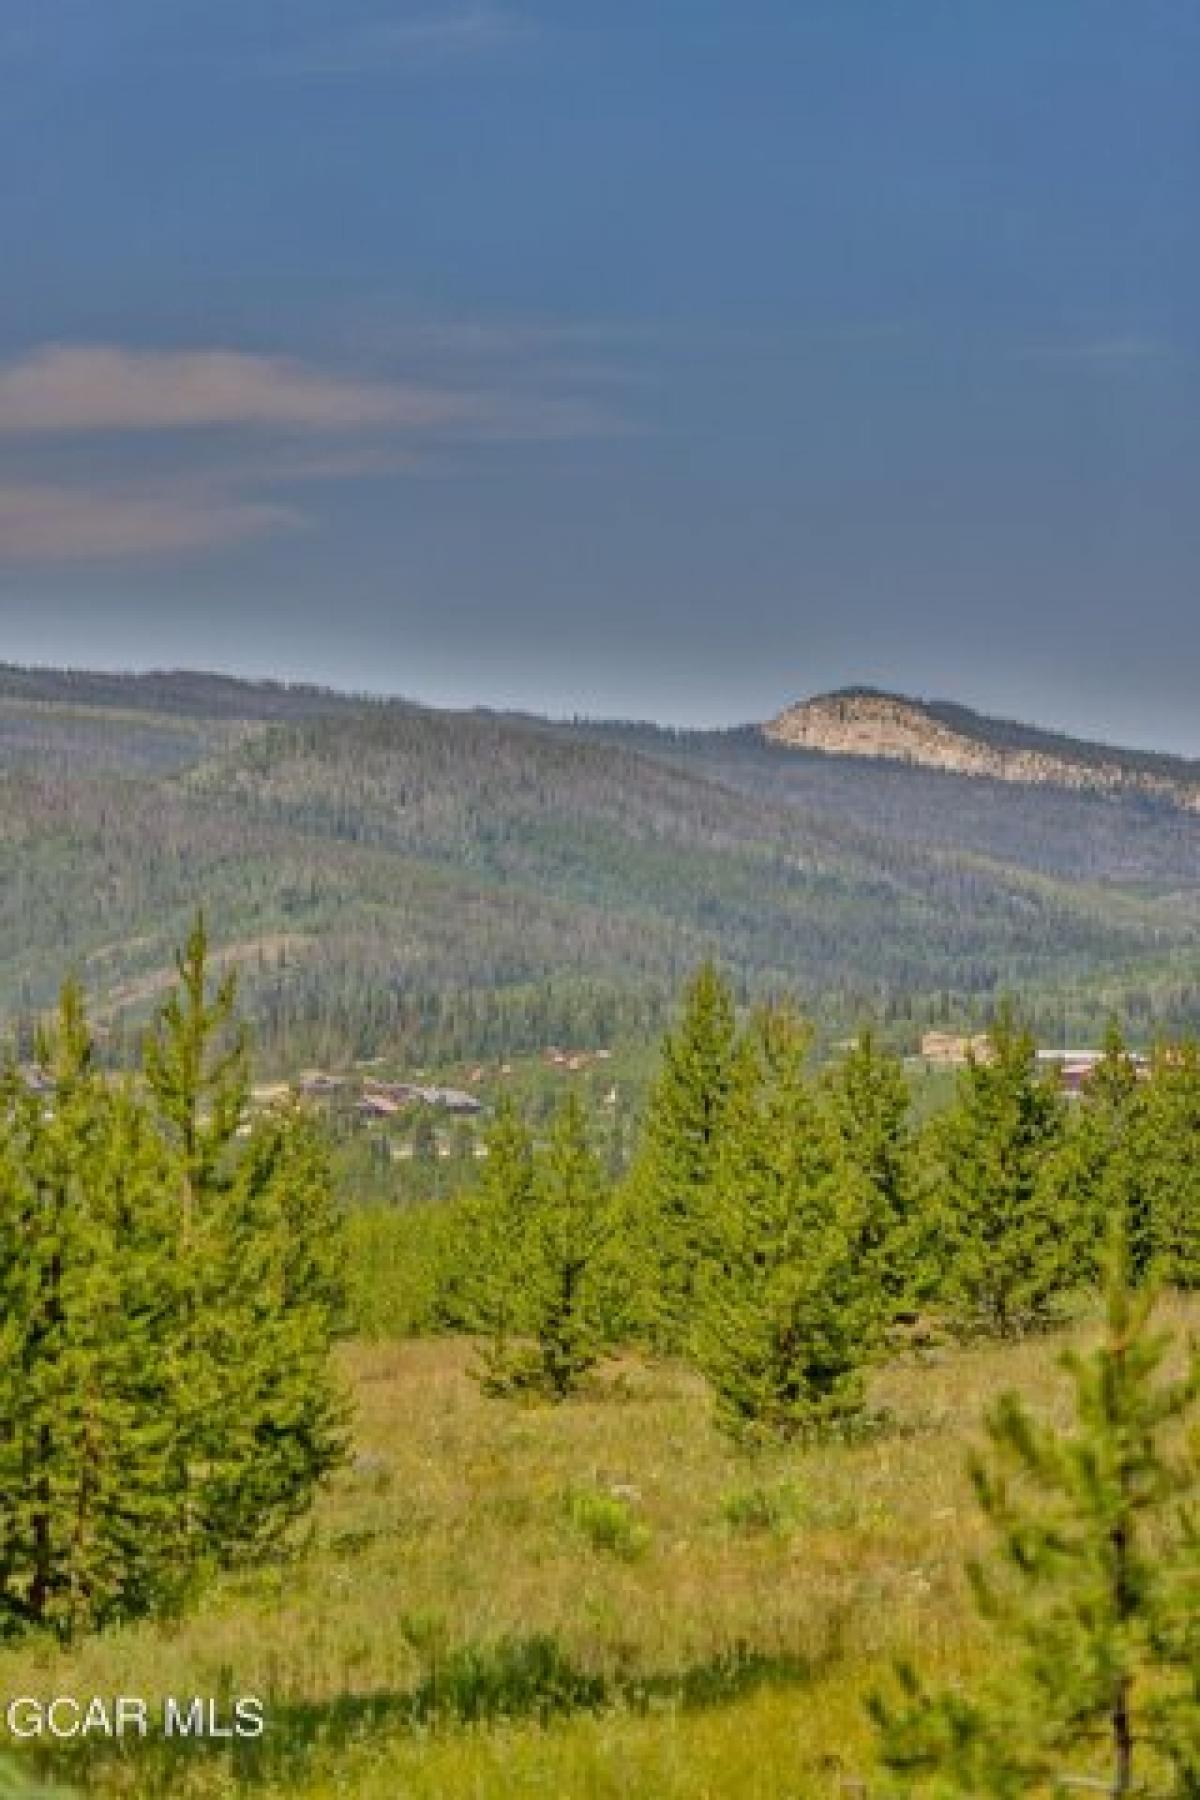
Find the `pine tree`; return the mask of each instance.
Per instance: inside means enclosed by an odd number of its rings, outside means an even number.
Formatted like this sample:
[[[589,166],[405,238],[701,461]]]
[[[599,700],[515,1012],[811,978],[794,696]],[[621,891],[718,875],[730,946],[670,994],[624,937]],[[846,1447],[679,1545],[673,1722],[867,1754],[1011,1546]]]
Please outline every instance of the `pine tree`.
[[[712,962],[704,963],[686,987],[680,1021],[664,1040],[659,1073],[652,1089],[630,1186],[631,1210],[637,1220],[644,1275],[647,1324],[651,1338],[663,1350],[679,1350],[687,1340],[694,1316],[697,1279],[704,1254],[703,1221],[715,1174],[732,1081],[737,1033],[732,991]]]
[[[1089,1275],[1098,1268],[1112,1215],[1119,1207],[1127,1216],[1134,1270],[1143,1274],[1148,1265],[1148,1235],[1144,1219],[1139,1164],[1135,1141],[1142,1098],[1138,1073],[1116,1020],[1108,1021],[1102,1055],[1084,1081],[1078,1105],[1073,1110],[1060,1145],[1051,1154],[1047,1167],[1047,1190],[1060,1223],[1074,1222],[1080,1271]]]
[[[181,1563],[173,1451],[169,1357],[175,1319],[176,1214],[168,1199],[168,1168],[158,1139],[129,1092],[110,1094],[94,1073],[92,1044],[78,988],[70,982],[62,989],[57,1030],[39,1051],[55,1082],[52,1107],[11,1071],[0,1093],[0,1618],[0,1630],[48,1629],[65,1638],[161,1607],[178,1591]]]
[[[210,1041],[229,1021],[232,988],[208,1000],[200,927],[185,956],[183,991],[168,1001],[148,1053],[148,1093],[108,1086],[97,1073],[81,996],[73,983],[64,987],[57,1030],[41,1050],[54,1085],[51,1104],[11,1069],[0,1085],[0,1631],[47,1629],[64,1638],[174,1606],[206,1567],[271,1545],[310,1504],[315,1488],[342,1455],[342,1408],[330,1376],[330,1339],[341,1304],[339,1234],[324,1146],[300,1115],[273,1116],[235,1146],[246,1082],[244,1051],[236,1035],[232,1051]]]
[[[528,1160],[519,1125],[512,1117],[503,1123],[504,1156],[492,1179],[493,1212],[482,1240],[486,1256],[475,1302],[490,1332],[483,1377],[492,1392],[536,1392],[557,1400],[572,1394],[600,1358],[605,1344],[616,1220],[612,1197],[589,1139],[584,1111],[576,1094],[571,1093],[555,1114],[547,1147]]]
[[[1200,1490],[1200,1441],[1194,1428],[1200,1396],[1200,1350],[1190,1348],[1182,1375],[1167,1373],[1170,1339],[1151,1328],[1153,1293],[1130,1287],[1127,1240],[1118,1220],[1106,1261],[1106,1335],[1095,1352],[1065,1358],[1076,1394],[1074,1433],[1035,1421],[1016,1397],[1009,1394],[987,1420],[991,1454],[972,1468],[979,1503],[999,1545],[991,1566],[970,1570],[981,1615],[1004,1642],[995,1679],[976,1697],[932,1694],[907,1670],[899,1703],[875,1699],[881,1761],[900,1781],[900,1792],[1005,1800],[1088,1787],[1119,1796],[1140,1792],[1191,1800],[1200,1792],[1200,1536],[1195,1506]]]
[[[1149,1080],[1143,1084],[1132,1130],[1134,1163],[1137,1171],[1137,1194],[1135,1254],[1139,1271],[1154,1266],[1163,1280],[1185,1288],[1200,1287],[1200,1048],[1193,1042],[1160,1046],[1154,1056]]]
[[[547,1148],[538,1166],[536,1221],[537,1250],[531,1274],[532,1323],[540,1362],[541,1385],[557,1399],[570,1394],[599,1359],[604,1345],[606,1255],[612,1250],[614,1224],[612,1198],[590,1140],[583,1105],[573,1091],[557,1111]]]
[[[209,997],[209,947],[203,913],[197,916],[183,951],[176,956],[177,984],[161,1007],[155,1025],[143,1043],[143,1068],[161,1122],[174,1139],[181,1172],[181,1199],[185,1243],[195,1227],[200,1231],[213,1198],[228,1179],[230,1156],[249,1098],[249,1046],[245,1028],[236,1020],[237,972],[231,966]]]
[[[482,1341],[481,1379],[488,1388],[503,1389],[509,1379],[514,1341],[529,1319],[522,1274],[534,1212],[536,1175],[532,1135],[509,1095],[502,1095],[484,1138],[486,1153],[478,1189],[462,1203],[453,1246],[453,1260],[449,1273],[455,1289],[457,1317]]]
[[[886,1307],[894,1314],[912,1300],[919,1281],[919,1183],[914,1141],[910,1130],[911,1096],[899,1061],[881,1050],[869,1028],[834,1067],[825,1082],[826,1095],[847,1159],[865,1180],[871,1199],[861,1238],[862,1254],[870,1260]]]
[[[247,1034],[236,1018],[236,978],[231,969],[210,992],[208,940],[203,917],[199,915],[177,964],[180,981],[161,1008],[144,1047],[145,1073],[155,1115],[176,1169],[180,1217],[180,1301],[175,1403],[177,1476],[193,1558],[216,1565],[269,1547],[306,1507],[343,1452],[343,1406],[332,1384],[328,1358],[340,1304],[336,1272],[340,1239],[327,1159],[310,1129],[296,1111],[257,1123],[244,1146],[238,1141],[250,1094]]]
[[[204,1465],[194,1487],[195,1518],[203,1546],[222,1561],[257,1555],[277,1543],[310,1506],[316,1489],[345,1457],[347,1408],[329,1362],[333,1339],[345,1309],[340,1227],[326,1149],[311,1120],[294,1108],[257,1121],[215,1210],[213,1225],[222,1245],[222,1292],[219,1308],[210,1299],[203,1353],[216,1359],[221,1391],[219,1429],[206,1435]]]
[[[1058,1298],[1078,1275],[1076,1222],[1060,1216],[1049,1168],[1065,1131],[1065,1107],[1053,1077],[1039,1073],[1033,1037],[1016,1023],[1011,1008],[1004,1007],[989,1036],[989,1054],[971,1060],[959,1080],[957,1097],[933,1136],[939,1163],[939,1208],[946,1244],[948,1296],[963,1322],[1008,1336],[1048,1321]]]
[[[863,1407],[863,1369],[876,1335],[881,1307],[877,1268],[861,1249],[876,1200],[868,1182],[848,1159],[836,1129],[805,1074],[808,1034],[789,1009],[768,1007],[757,1015],[739,1050],[724,1124],[721,1153],[705,1224],[710,1253],[703,1267],[693,1341],[697,1364],[713,1386],[719,1423],[743,1442],[806,1437],[852,1417]]]

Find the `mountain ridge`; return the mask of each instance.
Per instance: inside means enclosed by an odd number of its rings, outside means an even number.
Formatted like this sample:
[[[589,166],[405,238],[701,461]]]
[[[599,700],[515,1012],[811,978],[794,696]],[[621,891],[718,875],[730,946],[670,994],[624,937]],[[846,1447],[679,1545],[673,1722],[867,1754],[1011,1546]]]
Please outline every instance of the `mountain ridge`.
[[[831,709],[903,709],[998,750],[1027,750],[1090,766],[1110,766],[1200,785],[1200,759],[1093,739],[983,711],[952,700],[911,695],[866,684],[850,684],[791,703],[771,719],[717,727],[673,726],[636,718],[541,715],[526,708],[482,705],[466,708],[441,707],[406,694],[369,693],[324,683],[242,675],[214,669],[182,667],[95,670],[65,665],[29,665],[0,661],[0,702],[127,710],[181,717],[271,723],[337,713],[392,708],[463,717],[479,715],[562,729],[600,728],[631,734],[644,730],[685,739],[734,737],[757,732],[774,742],[787,743],[787,723]],[[865,749],[826,754],[870,754]]]

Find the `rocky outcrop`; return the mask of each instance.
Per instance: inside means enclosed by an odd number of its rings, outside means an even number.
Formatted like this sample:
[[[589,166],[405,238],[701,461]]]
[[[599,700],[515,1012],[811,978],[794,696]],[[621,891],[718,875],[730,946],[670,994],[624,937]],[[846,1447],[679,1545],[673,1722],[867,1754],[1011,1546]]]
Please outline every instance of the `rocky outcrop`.
[[[896,760],[956,774],[1014,782],[1116,793],[1141,792],[1200,813],[1200,781],[1173,777],[1121,762],[1118,752],[1109,761],[1093,753],[1075,760],[1070,755],[998,744],[955,728],[917,701],[884,694],[854,692],[821,696],[788,708],[763,727],[764,736],[777,744],[834,755]]]

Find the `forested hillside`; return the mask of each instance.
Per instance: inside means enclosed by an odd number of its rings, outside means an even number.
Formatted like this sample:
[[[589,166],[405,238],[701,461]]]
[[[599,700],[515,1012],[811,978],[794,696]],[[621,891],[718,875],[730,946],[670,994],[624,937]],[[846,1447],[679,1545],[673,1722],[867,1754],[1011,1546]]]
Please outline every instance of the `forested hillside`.
[[[898,1019],[970,1012],[1007,987],[1098,1008],[1121,993],[1137,1029],[1196,1020],[1198,1000],[1200,819],[1146,800],[1032,789],[781,750],[752,732],[680,734],[643,727],[560,725],[490,713],[456,714],[216,676],[118,676],[3,669],[0,682],[0,1014],[26,1038],[68,959],[76,962],[119,1053],[122,1021],[136,1019],[169,976],[169,949],[203,901],[219,953],[238,962],[268,1061],[374,1054],[381,1047],[451,1055],[647,1032],[686,969],[715,951],[744,991],[799,988],[831,1022],[873,1008]]]
[[[54,705],[112,708],[203,720],[278,720],[359,708],[364,700],[329,688],[273,681],[247,681],[218,673],[175,670],[133,673],[26,667],[0,663],[0,699],[41,702]]]
[[[959,849],[1056,876],[1167,891],[1200,883],[1200,836],[1195,815],[1142,793],[1106,794],[1052,785],[1029,786],[891,761],[834,756],[769,741],[755,726],[721,732],[677,732],[640,724],[604,723],[586,727],[589,732],[716,778],[751,795],[772,799],[900,843]]]

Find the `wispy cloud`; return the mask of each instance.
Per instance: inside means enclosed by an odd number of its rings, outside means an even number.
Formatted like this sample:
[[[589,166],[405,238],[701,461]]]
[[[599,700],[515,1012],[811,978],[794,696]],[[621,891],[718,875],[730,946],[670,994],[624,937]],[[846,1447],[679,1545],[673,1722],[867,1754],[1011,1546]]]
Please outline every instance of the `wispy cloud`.
[[[271,66],[281,72],[322,77],[360,76],[384,72],[398,66],[474,58],[532,39],[537,34],[533,22],[520,14],[491,5],[480,4],[454,10],[419,14],[402,19],[380,20],[346,29],[339,35],[272,58]]]
[[[0,563],[116,561],[231,546],[306,524],[316,511],[295,499],[322,484],[408,475],[426,467],[450,474],[457,459],[487,454],[490,445],[596,441],[633,430],[628,420],[581,380],[549,379],[514,356],[506,365],[444,367],[426,346],[425,365],[437,371],[422,381],[347,374],[288,358],[221,349],[149,350],[99,345],[40,347],[0,367]]]
[[[231,546],[262,535],[300,526],[303,516],[290,507],[199,490],[106,491],[47,484],[0,486],[0,560],[18,563],[60,563],[153,558],[187,551]]]
[[[370,383],[313,370],[292,360],[220,350],[157,352],[97,346],[44,348],[0,369],[0,433],[174,430],[221,426],[293,428],[336,432],[380,427],[420,429],[449,423],[469,409],[469,402],[448,391],[389,383]]]

